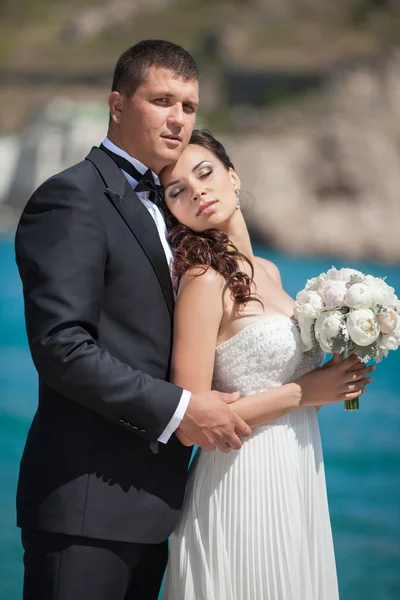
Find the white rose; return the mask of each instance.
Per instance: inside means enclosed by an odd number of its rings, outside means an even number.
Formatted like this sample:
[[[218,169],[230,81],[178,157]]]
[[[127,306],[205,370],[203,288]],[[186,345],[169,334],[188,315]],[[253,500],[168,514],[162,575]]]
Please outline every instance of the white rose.
[[[311,350],[313,346],[313,339],[311,334],[311,330],[315,320],[304,315],[302,313],[296,314],[295,310],[295,315],[298,320],[300,328],[300,333],[302,344],[302,348],[304,352]]]
[[[338,338],[344,324],[343,319],[343,315],[338,311],[328,313],[324,313],[318,317],[315,323],[315,335],[323,351],[328,353],[332,352],[332,343],[334,339]],[[345,350],[345,343],[343,347],[340,351]]]
[[[369,286],[371,294],[372,302],[375,304],[379,304],[385,307],[393,306],[395,303],[396,297],[394,292],[394,288],[385,283],[384,279],[377,278],[370,275],[365,276],[365,283]]]
[[[344,305],[344,300],[347,290],[345,281],[337,280],[326,280],[320,284],[318,288],[318,292],[322,298],[326,307],[338,307]]]
[[[389,334],[393,332],[396,328],[398,324],[399,318],[396,312],[392,308],[388,308],[383,312],[378,315],[378,320],[380,327],[381,332],[384,334]]]
[[[378,321],[372,310],[368,309],[361,309],[357,310],[350,312],[347,318],[347,326],[348,332],[352,340],[359,346],[367,346],[375,342],[378,338],[380,334],[380,330]]]
[[[372,304],[371,292],[370,291],[369,286],[363,283],[357,283],[350,286],[347,291],[345,297],[344,302],[348,307],[357,309],[364,308],[370,308]]]
[[[317,292],[311,291],[306,291],[304,290],[297,294],[296,299],[296,303],[295,305],[298,312],[303,314],[306,316],[315,318],[319,315],[322,308],[324,307],[322,299]]]
[[[342,268],[338,270],[334,267],[327,271],[327,276],[329,280],[341,281],[348,282],[351,276],[356,275],[362,277],[364,277],[363,273],[357,270],[349,268]]]

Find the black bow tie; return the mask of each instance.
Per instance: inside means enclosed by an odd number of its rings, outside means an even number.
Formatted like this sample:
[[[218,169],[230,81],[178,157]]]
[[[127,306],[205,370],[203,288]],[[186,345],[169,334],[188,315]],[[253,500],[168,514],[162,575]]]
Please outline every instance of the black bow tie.
[[[163,200],[163,190],[161,186],[156,184],[151,170],[149,169],[143,174],[138,171],[134,165],[124,158],[117,154],[111,151],[102,144],[101,144],[100,148],[111,157],[118,166],[138,182],[135,188],[135,192],[145,191],[149,193],[149,200],[150,200],[159,206]]]
[[[162,187],[155,182],[152,172],[149,168],[141,177],[138,183],[135,188],[135,192],[145,191],[149,192],[149,199],[155,203],[160,204],[163,199],[163,191]]]

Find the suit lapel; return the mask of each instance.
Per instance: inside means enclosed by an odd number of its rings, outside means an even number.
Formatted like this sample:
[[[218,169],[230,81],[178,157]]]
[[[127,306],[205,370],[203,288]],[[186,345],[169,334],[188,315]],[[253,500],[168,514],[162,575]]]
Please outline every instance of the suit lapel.
[[[134,235],[144,251],[152,265],[158,278],[164,294],[170,312],[172,315],[174,303],[174,298],[171,278],[164,250],[161,243],[156,225],[148,211],[134,192],[127,181],[125,192],[121,197],[108,187],[106,190],[106,194],[114,205]]]
[[[137,196],[116,164],[107,154],[98,148],[93,148],[86,159],[92,162],[101,175],[106,187],[105,193],[117,210],[139,243],[152,265],[160,284],[169,310],[172,315],[174,303],[174,296],[169,269],[156,225],[148,211]]]

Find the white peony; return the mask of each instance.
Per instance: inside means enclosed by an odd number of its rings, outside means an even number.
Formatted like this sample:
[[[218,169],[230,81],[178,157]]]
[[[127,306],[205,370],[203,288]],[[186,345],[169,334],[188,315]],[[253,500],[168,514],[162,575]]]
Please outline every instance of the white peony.
[[[364,277],[363,273],[357,270],[349,268],[342,268],[338,270],[333,266],[327,273],[327,279],[335,281],[343,281],[347,283],[350,279],[351,276],[356,275],[362,277]]]
[[[295,311],[300,312],[306,316],[315,318],[319,315],[321,310],[324,306],[322,299],[318,293],[314,291],[309,291],[303,290],[297,294],[296,299],[295,307]]]
[[[400,345],[400,318],[397,323],[396,328],[393,330],[392,335],[394,335],[394,336],[399,343]]]
[[[357,310],[354,310],[349,313],[347,319],[347,328],[350,336],[354,343],[360,346],[367,346],[375,342],[378,338],[380,334],[380,329],[378,321],[372,310],[368,309],[361,309]]]
[[[393,308],[398,316],[399,314],[400,316],[400,301],[396,295],[395,296],[393,306]]]
[[[318,288],[319,284],[323,281],[327,279],[327,277],[326,273],[322,273],[317,277],[315,277],[311,279],[307,280],[304,290],[307,291],[316,291]]]
[[[368,285],[363,283],[357,283],[350,286],[347,290],[344,301],[347,306],[351,308],[359,309],[364,308],[370,308],[372,304],[372,301],[370,289]]]
[[[326,280],[321,283],[318,288],[318,292],[322,298],[326,307],[339,307],[344,305],[344,300],[347,290],[345,281],[337,280]]]
[[[339,311],[333,311],[333,312],[321,314],[317,319],[315,323],[315,335],[323,351],[328,353],[332,352],[332,343],[339,335],[342,332],[344,323],[342,313]],[[344,351],[347,344],[343,343],[343,347],[339,351]]]
[[[298,321],[300,329],[300,333],[302,344],[302,348],[304,352],[311,350],[313,346],[313,340],[311,332],[315,319],[308,317],[301,313],[296,313],[296,307],[294,313]]]
[[[380,347],[387,350],[397,350],[400,344],[400,319],[398,319],[396,326],[393,331],[389,333],[381,335],[380,342]]]
[[[400,344],[400,342],[393,333],[389,334],[383,334],[381,337],[380,341],[380,345],[381,349],[386,350],[397,350]]]
[[[384,334],[389,334],[393,332],[396,328],[398,324],[399,320],[398,314],[391,308],[388,308],[378,315],[378,320],[380,327],[381,332]]]
[[[370,275],[365,276],[365,283],[369,286],[371,294],[372,301],[375,305],[379,304],[385,307],[389,307],[395,305],[396,298],[394,288],[385,283],[384,279],[377,278]]]

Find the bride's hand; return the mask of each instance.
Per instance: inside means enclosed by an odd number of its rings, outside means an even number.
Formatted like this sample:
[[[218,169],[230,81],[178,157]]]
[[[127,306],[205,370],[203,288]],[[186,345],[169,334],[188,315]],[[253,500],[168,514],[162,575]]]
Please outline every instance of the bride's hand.
[[[368,375],[376,369],[374,365],[368,367],[354,354],[343,361],[340,354],[335,354],[333,358],[321,367],[317,368],[301,377],[295,381],[301,388],[302,393],[301,402],[301,406],[320,406],[346,400],[357,398],[366,391],[366,387],[372,380]]]

